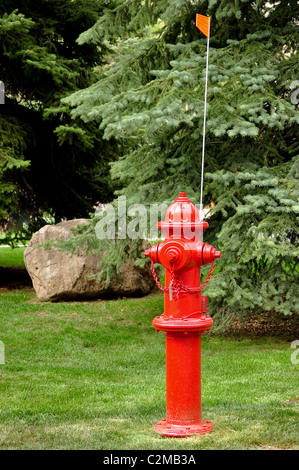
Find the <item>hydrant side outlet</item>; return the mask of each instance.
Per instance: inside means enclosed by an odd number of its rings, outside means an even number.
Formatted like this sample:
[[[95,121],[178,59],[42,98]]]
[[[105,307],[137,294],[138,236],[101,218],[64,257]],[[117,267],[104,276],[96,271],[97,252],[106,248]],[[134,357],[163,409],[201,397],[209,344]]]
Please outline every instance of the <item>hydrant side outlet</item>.
[[[159,222],[158,227],[165,232],[165,241],[157,244],[145,251],[145,256],[151,258],[152,272],[158,287],[164,291],[164,313],[160,316],[154,318],[153,325],[156,331],[165,331],[166,337],[166,418],[155,425],[155,431],[165,436],[178,437],[184,437],[196,433],[203,434],[211,431],[213,427],[210,422],[202,420],[201,411],[201,335],[212,327],[213,321],[207,313],[207,297],[200,294],[212,275],[214,260],[222,255],[212,246],[202,242],[201,235],[208,227],[207,221],[200,221],[199,212],[195,205],[186,197],[186,193],[180,193],[178,198],[169,207],[166,212],[165,221]],[[161,263],[165,268],[165,288],[159,282],[154,267],[154,263]],[[206,281],[200,286],[200,266],[211,262],[211,269]]]

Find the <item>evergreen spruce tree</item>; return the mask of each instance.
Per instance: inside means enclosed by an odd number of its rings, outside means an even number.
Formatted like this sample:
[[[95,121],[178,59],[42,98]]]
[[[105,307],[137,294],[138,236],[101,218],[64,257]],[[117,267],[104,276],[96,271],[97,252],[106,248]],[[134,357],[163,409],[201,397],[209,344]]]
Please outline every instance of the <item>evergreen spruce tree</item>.
[[[298,259],[299,251],[298,247],[299,177],[299,157],[294,157],[291,161],[271,167],[260,167],[256,164],[249,164],[234,172],[222,170],[206,175],[213,181],[209,185],[209,189],[217,202],[212,219],[216,234],[217,244],[223,252],[222,258],[217,265],[218,272],[211,280],[205,292],[209,297],[214,299],[214,310],[223,317],[229,317],[235,313],[253,311],[274,311],[286,314],[298,313],[298,276],[299,272]],[[222,221],[221,230],[217,230],[218,226],[217,219]]]
[[[6,95],[5,104],[0,105],[0,166],[1,188],[0,206],[1,226],[11,230],[10,234],[1,234],[2,240],[12,243],[21,237],[25,237],[45,223],[42,215],[46,212],[57,221],[64,217],[69,218],[88,216],[97,201],[105,202],[112,198],[112,186],[110,180],[108,163],[113,157],[113,145],[102,140],[101,133],[94,123],[83,124],[80,119],[71,120],[69,107],[60,103],[62,97],[92,83],[95,66],[101,65],[106,48],[104,44],[98,46],[91,44],[80,46],[75,42],[79,34],[93,24],[101,13],[105,2],[89,0],[64,1],[60,0],[43,0],[38,2],[31,0],[2,0],[0,7],[0,80],[4,83]]]
[[[223,258],[207,292],[215,297],[214,309],[227,308],[232,312],[254,309],[272,309],[290,314],[295,308],[296,261],[298,241],[297,166],[298,144],[297,137],[298,111],[291,101],[291,84],[294,79],[298,54],[297,2],[293,0],[238,2],[231,0],[189,1],[185,0],[135,1],[115,0],[106,9],[94,26],[80,35],[78,43],[82,45],[106,42],[111,50],[108,63],[100,72],[98,81],[84,90],[80,90],[63,101],[73,108],[72,116],[87,123],[97,123],[106,140],[116,139],[122,155],[112,164],[111,175],[123,187],[117,194],[124,194],[133,202],[170,202],[183,189],[194,202],[199,201],[206,43],[195,26],[195,13],[208,14],[212,19],[209,77],[204,202],[215,204],[206,241],[218,239],[217,248],[222,249]]]

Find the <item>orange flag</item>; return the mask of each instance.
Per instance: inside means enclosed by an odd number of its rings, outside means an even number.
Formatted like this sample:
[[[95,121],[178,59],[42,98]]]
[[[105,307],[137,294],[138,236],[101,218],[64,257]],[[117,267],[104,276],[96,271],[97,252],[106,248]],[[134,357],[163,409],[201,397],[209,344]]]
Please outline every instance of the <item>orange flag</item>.
[[[196,26],[206,37],[210,37],[210,28],[211,18],[198,14],[196,14]]]

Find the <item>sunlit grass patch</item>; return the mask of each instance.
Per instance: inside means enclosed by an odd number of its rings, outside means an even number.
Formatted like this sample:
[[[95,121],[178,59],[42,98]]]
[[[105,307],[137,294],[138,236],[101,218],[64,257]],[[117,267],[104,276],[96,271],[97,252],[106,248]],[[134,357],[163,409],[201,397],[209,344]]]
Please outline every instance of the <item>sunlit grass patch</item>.
[[[180,439],[164,439],[152,430],[155,422],[165,417],[165,339],[163,333],[157,334],[151,324],[153,317],[163,312],[163,295],[155,294],[139,299],[121,299],[109,301],[46,303],[36,301],[33,291],[20,290],[2,293],[0,299],[0,338],[5,344],[5,364],[0,366],[0,449],[45,449],[209,449],[298,448],[298,402],[293,398],[298,396],[298,366],[291,363],[292,350],[287,342],[270,339],[251,340],[245,337],[238,341],[211,334],[204,336],[202,344],[202,388],[203,418],[213,421],[214,430],[211,434]]]

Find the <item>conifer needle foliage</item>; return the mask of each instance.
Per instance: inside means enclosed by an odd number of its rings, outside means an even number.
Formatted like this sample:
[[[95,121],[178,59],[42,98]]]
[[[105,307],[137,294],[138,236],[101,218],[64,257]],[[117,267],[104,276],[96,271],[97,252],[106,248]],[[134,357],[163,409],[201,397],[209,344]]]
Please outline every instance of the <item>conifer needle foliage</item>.
[[[72,110],[72,116],[87,123],[96,123],[107,141],[114,139],[119,145],[118,159],[112,164],[111,175],[121,187],[119,194],[124,194],[133,202],[170,202],[182,189],[197,203],[199,198],[206,46],[206,40],[195,27],[195,13],[202,13],[212,17],[209,77],[204,201],[214,206],[207,237],[223,251],[223,257],[207,291],[215,300],[213,309],[234,312],[256,309],[273,309],[289,314],[295,310],[298,249],[298,145],[297,134],[299,114],[296,104],[291,101],[291,84],[296,78],[296,65],[298,58],[297,2],[293,0],[247,1],[222,0],[196,1],[179,0],[137,1],[115,0],[109,3],[95,25],[80,35],[78,41],[80,45],[106,43],[110,49],[107,63],[99,72],[98,78],[90,87],[80,90],[63,100]]]
[[[104,43],[101,49],[91,43],[81,47],[76,41],[79,34],[93,25],[103,10],[104,1],[84,0],[14,0],[2,0],[0,6],[0,79],[5,85],[5,104],[0,104],[0,223],[6,230],[7,235],[1,234],[1,240],[12,244],[22,237],[27,237],[46,222],[42,215],[46,212],[55,220],[88,216],[97,200],[108,201],[112,194],[108,166],[108,162],[112,157],[111,145],[103,141],[95,123],[83,125],[81,120],[71,120],[69,106],[60,104],[61,98],[91,84],[95,66],[103,64],[103,55],[106,50]]]

